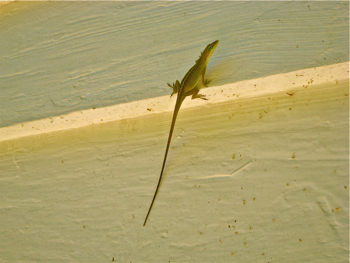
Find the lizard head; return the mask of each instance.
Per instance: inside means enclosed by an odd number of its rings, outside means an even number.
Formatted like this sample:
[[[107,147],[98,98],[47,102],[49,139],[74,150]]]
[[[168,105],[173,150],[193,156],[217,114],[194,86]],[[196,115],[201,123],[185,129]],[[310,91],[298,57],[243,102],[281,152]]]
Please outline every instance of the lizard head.
[[[209,61],[209,60],[214,52],[219,42],[219,40],[217,40],[212,43],[208,45],[207,46],[203,52],[201,56],[204,62],[205,61]]]

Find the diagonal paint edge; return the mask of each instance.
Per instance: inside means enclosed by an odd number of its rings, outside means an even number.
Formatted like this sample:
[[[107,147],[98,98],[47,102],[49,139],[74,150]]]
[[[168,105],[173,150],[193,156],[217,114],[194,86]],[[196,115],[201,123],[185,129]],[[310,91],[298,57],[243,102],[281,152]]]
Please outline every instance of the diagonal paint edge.
[[[104,123],[151,114],[168,111],[172,111],[176,98],[169,99],[169,95],[160,97],[148,99],[102,108],[84,110],[62,115],[13,125],[0,128],[0,141],[4,141],[18,138],[28,136],[82,127],[90,125]],[[343,62],[326,66],[304,69],[286,73],[232,83],[221,86],[207,88],[201,91],[208,99],[210,103],[220,103],[234,100],[239,96],[240,98],[257,97],[268,94],[278,93],[283,91],[287,92],[298,87],[306,87],[311,88],[316,85],[349,79],[349,62]],[[207,103],[201,100],[184,100],[183,108],[195,107]]]

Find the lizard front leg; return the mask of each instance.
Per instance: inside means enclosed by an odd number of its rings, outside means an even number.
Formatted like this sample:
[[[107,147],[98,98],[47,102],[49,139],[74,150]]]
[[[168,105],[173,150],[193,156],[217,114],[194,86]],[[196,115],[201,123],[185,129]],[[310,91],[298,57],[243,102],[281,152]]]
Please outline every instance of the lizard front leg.
[[[205,67],[202,72],[201,74],[202,76],[202,82],[203,86],[208,87],[208,85],[210,82],[210,80],[206,79],[205,81],[204,77],[206,72],[206,67]]]

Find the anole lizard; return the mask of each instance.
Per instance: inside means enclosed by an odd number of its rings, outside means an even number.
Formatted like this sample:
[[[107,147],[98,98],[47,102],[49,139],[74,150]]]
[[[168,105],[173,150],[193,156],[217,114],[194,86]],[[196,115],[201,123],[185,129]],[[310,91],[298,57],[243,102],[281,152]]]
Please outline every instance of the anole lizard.
[[[176,120],[180,107],[186,96],[192,95],[192,99],[198,98],[206,100],[204,95],[198,94],[199,90],[196,86],[200,78],[202,78],[202,83],[206,88],[209,81],[204,79],[204,76],[206,71],[207,65],[219,42],[218,40],[217,40],[207,46],[200,56],[196,61],[194,66],[188,71],[180,83],[177,79],[173,85],[168,84],[169,87],[173,88],[173,92],[171,96],[177,93],[177,98],[174,110],[172,121],[167,144],[165,154],[161,171],[158,183],[150,206],[146,217],[143,225],[144,227],[146,223],[154,202],[158,191],[163,174],[164,169],[170,144]]]

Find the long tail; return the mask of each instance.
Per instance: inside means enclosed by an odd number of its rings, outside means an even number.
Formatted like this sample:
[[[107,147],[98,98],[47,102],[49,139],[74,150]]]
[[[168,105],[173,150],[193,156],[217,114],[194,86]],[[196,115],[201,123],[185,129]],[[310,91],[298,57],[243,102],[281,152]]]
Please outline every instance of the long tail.
[[[153,198],[146,217],[143,225],[144,227],[146,223],[151,210],[157,194],[163,174],[164,169],[166,161],[169,148],[173,132],[177,116],[181,105],[183,101],[183,99],[178,96],[175,106],[170,130],[167,144],[165,154],[161,171],[159,179]]]

